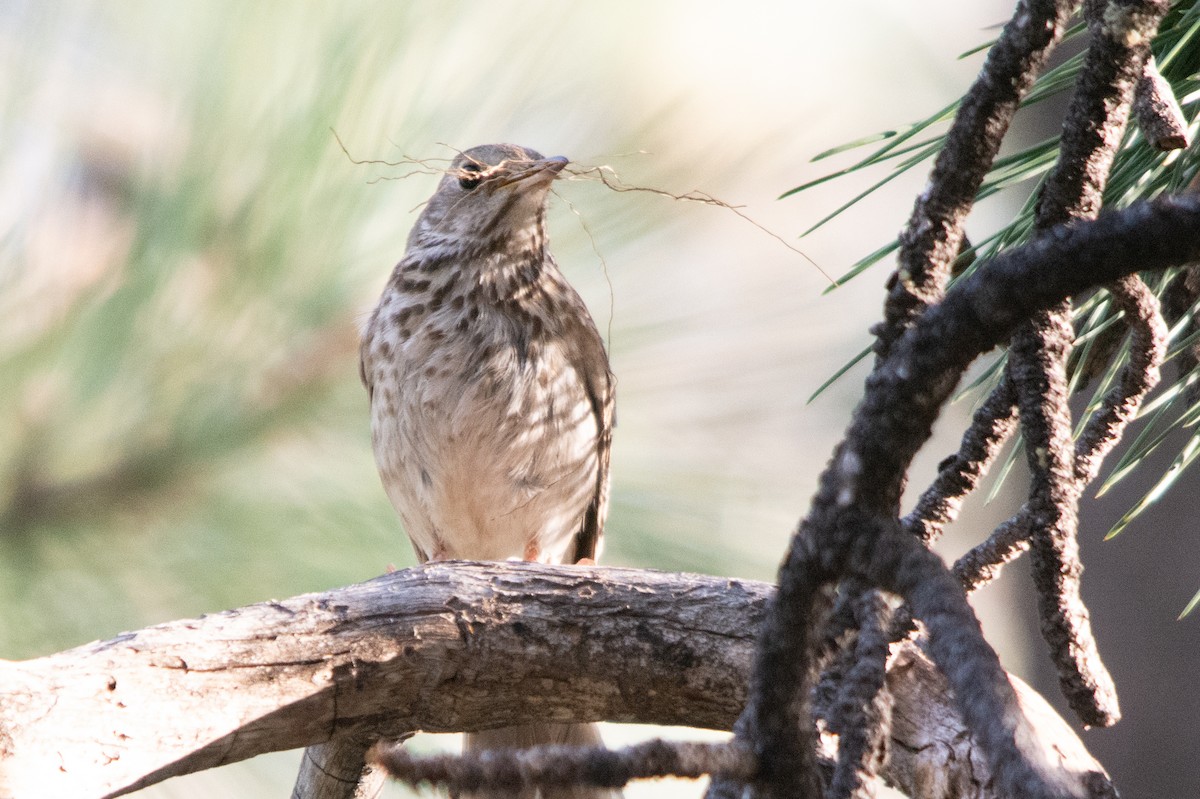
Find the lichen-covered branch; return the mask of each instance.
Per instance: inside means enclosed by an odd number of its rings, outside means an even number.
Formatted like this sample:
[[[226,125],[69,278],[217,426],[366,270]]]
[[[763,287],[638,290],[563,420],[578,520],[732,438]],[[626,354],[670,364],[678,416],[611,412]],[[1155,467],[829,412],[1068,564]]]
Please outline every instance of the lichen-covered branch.
[[[781,574],[789,576],[787,580],[780,579],[779,590],[760,636],[747,704],[739,728],[738,739],[750,745],[758,758],[756,785],[767,786],[769,796],[814,799],[822,793],[816,766],[816,735],[809,709],[808,684],[811,655],[813,620],[821,590],[832,580],[834,573],[824,568],[813,536],[805,534],[804,526],[794,537]]]
[[[1013,795],[1050,796],[1053,792],[1021,755],[1015,723],[996,721],[1015,718],[1012,695],[997,679],[1000,669],[952,575],[914,537],[900,535],[895,513],[907,469],[915,452],[927,439],[939,410],[970,361],[1006,338],[1018,323],[1086,288],[1110,282],[1138,270],[1163,268],[1192,260],[1199,249],[1200,202],[1193,198],[1166,198],[1102,216],[1094,221],[1053,228],[1023,248],[1006,251],[949,291],[943,301],[918,318],[868,380],[866,391],[844,439],[825,471],[811,511],[802,524],[780,574],[780,592],[766,619],[749,705],[754,719],[747,732],[764,762],[778,754],[796,758],[777,762],[811,765],[811,755],[802,754],[808,733],[789,713],[806,690],[809,638],[803,624],[817,596],[814,587],[841,576],[857,575],[904,598],[929,630],[931,651],[948,676],[971,729],[984,740],[996,775]],[[760,781],[767,795],[806,795],[793,773]],[[905,538],[917,548],[903,550]]]
[[[1134,115],[1142,134],[1153,149],[1165,152],[1186,148],[1189,142],[1188,129],[1182,111],[1171,87],[1158,71],[1155,61],[1152,56],[1146,63],[1145,69],[1137,84],[1133,108]]]
[[[1079,494],[1096,477],[1104,457],[1119,440],[1125,427],[1135,416],[1141,402],[1157,382],[1158,368],[1165,354],[1166,330],[1154,296],[1140,279],[1132,277],[1119,279],[1109,287],[1123,311],[1131,333],[1130,355],[1118,381],[1089,420],[1074,445],[1074,490]],[[985,441],[997,418],[993,404],[1000,408],[1012,400],[1004,388],[1009,382],[1006,376],[976,414],[958,455],[948,459],[937,480],[905,521],[908,530],[913,524],[930,526],[941,520],[936,508],[949,506],[955,495],[943,488],[950,482],[943,475],[973,474],[986,466],[995,454],[971,443],[979,436]],[[953,571],[968,592],[997,578],[1002,567],[1029,549],[1029,537],[1033,521],[1030,506],[1026,504],[1016,515],[998,526],[988,539],[972,548],[955,563]],[[962,481],[970,491],[976,485]],[[925,515],[934,521],[924,522]]]
[[[695,779],[708,774],[745,781],[754,777],[756,762],[753,754],[735,741],[720,743],[698,743],[655,739],[618,750],[547,746],[524,750],[506,750],[482,752],[475,756],[444,756],[412,757],[401,746],[380,746],[371,757],[393,777],[414,787],[434,785],[447,787],[455,793],[477,791],[484,788],[511,792],[514,797],[533,787],[545,788],[584,785],[606,788],[621,788],[633,780],[672,776]]]
[[[963,235],[962,225],[994,160],[1017,107],[1045,63],[1076,3],[1060,0],[1021,0],[1013,17],[990,50],[978,77],[965,95],[933,167],[928,187],[917,199],[909,222],[901,234],[897,270],[890,281],[883,322],[875,331],[877,335],[876,352],[882,358],[911,321],[942,296]]]
[[[880,592],[871,590],[862,594],[856,604],[859,631],[853,652],[853,663],[844,675],[828,719],[828,729],[838,735],[837,763],[827,793],[828,799],[856,799],[874,796],[874,786],[887,760],[891,712],[891,698],[885,687],[892,612]]]
[[[1100,407],[1088,420],[1075,445],[1074,476],[1079,493],[1097,477],[1103,460],[1119,441],[1127,425],[1135,418],[1143,400],[1159,381],[1159,368],[1166,356],[1167,328],[1161,313],[1158,300],[1142,280],[1135,275],[1115,281],[1108,289],[1121,310],[1130,333],[1129,357],[1116,384],[1104,398]]]
[[[928,546],[938,539],[946,526],[956,518],[965,497],[975,489],[1000,452],[1003,445],[1017,425],[1016,400],[1011,381],[1003,376],[1000,382],[973,415],[971,423],[963,435],[957,452],[942,461],[934,481],[922,494],[913,509],[903,520],[905,529],[917,536]]]
[[[1164,0],[1087,0],[1085,4],[1091,41],[1064,120],[1058,160],[1038,199],[1035,224],[1041,230],[1082,218],[1094,218],[1101,208],[1104,187],[1123,135],[1136,85],[1144,73],[1152,39],[1169,6]]]
[[[1178,350],[1174,357],[1175,372],[1178,380],[1184,383],[1184,397],[1187,405],[1192,405],[1200,401],[1200,381],[1196,381],[1195,370],[1200,364],[1200,342],[1192,338],[1200,331],[1200,308],[1196,307],[1200,299],[1200,266],[1190,265],[1179,273],[1170,283],[1162,298],[1163,312],[1170,324],[1184,322],[1178,338],[1193,341]]]
[[[986,540],[972,548],[954,563],[953,572],[966,592],[970,592],[998,577],[1003,567],[1029,549],[1029,534],[1032,521],[1024,506],[1019,513],[997,526]]]
[[[1120,718],[1115,686],[1100,657],[1080,593],[1079,579],[1082,572],[1077,541],[1079,485],[1076,470],[1071,413],[1068,405],[1066,362],[1073,338],[1069,306],[1064,302],[1036,314],[1013,334],[1008,371],[1015,386],[1032,477],[1027,507],[1034,524],[1030,526],[1033,575],[1037,587],[1041,629],[1057,668],[1065,696],[1086,724],[1109,727]],[[1035,211],[1035,226],[1039,233],[1074,220],[1094,218],[1100,211],[1104,187],[1122,138],[1137,82],[1145,73],[1151,42],[1168,4],[1157,0],[1114,2],[1087,0],[1085,7],[1090,36],[1089,47],[1064,120],[1058,159],[1042,188]],[[1137,278],[1129,277],[1125,288],[1130,291]]]
[[[1010,350],[1009,372],[1016,386],[1031,475],[1030,495],[1025,507],[1030,519],[1031,554],[1041,630],[1059,672],[1060,682],[1071,706],[1089,724],[1108,726],[1119,718],[1115,687],[1099,656],[1080,591],[1081,565],[1077,539],[1077,493],[1074,475],[1074,451],[1070,411],[1067,401],[1066,357],[1074,334],[1067,313],[1059,308],[1037,314],[1025,334],[1015,335]]]

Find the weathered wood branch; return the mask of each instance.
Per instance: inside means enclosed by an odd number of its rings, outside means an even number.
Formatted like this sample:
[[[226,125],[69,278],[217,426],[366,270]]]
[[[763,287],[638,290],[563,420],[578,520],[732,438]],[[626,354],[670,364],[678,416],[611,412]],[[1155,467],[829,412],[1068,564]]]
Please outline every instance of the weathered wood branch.
[[[564,721],[605,720],[729,729],[742,709],[755,639],[772,587],[755,582],[627,569],[563,567],[518,563],[441,562],[387,575],[362,584],[163,624],[31,661],[0,663],[0,795],[14,799],[117,796],[172,777],[275,751],[302,747],[344,736],[397,736],[409,730],[463,731],[548,718]],[[943,680],[913,646],[896,657],[888,683],[897,700],[894,756],[885,776],[926,796],[986,797],[987,771],[971,749]],[[1035,727],[1047,733],[1043,751],[1066,752],[1068,770],[1100,770],[1065,724],[1028,688],[1039,713]],[[927,782],[935,776],[946,788],[929,793]]]

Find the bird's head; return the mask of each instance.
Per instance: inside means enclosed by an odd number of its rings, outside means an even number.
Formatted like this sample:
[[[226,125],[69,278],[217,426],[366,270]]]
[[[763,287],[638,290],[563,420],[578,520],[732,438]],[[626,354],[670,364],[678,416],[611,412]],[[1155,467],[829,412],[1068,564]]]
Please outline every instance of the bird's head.
[[[442,244],[453,240],[483,250],[498,248],[506,242],[517,243],[543,237],[543,221],[546,198],[553,181],[569,161],[561,156],[546,158],[536,151],[509,144],[479,145],[463,152],[452,161],[436,192],[427,204],[410,236],[409,243]]]

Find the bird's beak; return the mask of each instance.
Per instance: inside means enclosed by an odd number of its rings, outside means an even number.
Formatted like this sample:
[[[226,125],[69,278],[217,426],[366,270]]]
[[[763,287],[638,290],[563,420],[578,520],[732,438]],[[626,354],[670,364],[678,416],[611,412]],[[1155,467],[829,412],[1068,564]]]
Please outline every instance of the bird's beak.
[[[519,183],[534,185],[544,184],[549,185],[568,164],[569,160],[563,156],[556,156],[542,160],[529,162],[508,178],[496,185],[503,186]]]

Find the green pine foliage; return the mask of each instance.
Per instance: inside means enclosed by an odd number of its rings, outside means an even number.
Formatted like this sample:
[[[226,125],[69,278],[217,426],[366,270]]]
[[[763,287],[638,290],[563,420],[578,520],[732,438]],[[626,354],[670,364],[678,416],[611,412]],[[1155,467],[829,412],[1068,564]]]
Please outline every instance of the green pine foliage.
[[[1186,318],[1200,310],[1200,301],[1171,328],[1164,385],[1142,409],[1140,428],[1103,474],[1097,491],[1103,494],[1135,470],[1153,450],[1178,437],[1170,435],[1181,428],[1193,431],[1153,488],[1128,511],[1107,535],[1115,536],[1170,487],[1200,454],[1200,405],[1193,404],[1190,390],[1199,378],[1195,372],[1177,377],[1173,361],[1197,342],[1197,335],[1189,330]],[[1059,152],[1057,136],[1000,156],[979,191],[977,200],[1004,194],[1020,203],[1020,210],[1007,225],[971,238],[971,247],[959,257],[964,262],[974,259],[955,280],[982,267],[1001,250],[1027,242],[1033,228],[1034,201]],[[852,150],[877,145],[868,155],[849,166],[786,192],[784,198],[842,176],[872,168],[888,170],[877,182],[813,225],[813,230],[838,217],[876,189],[912,169],[926,166],[941,146],[946,126],[958,108],[955,103],[907,127],[867,137],[817,155],[817,161]],[[1185,190],[1200,170],[1200,153],[1195,146],[1166,153],[1152,149],[1136,126],[1130,124],[1105,191],[1105,206],[1121,207],[1141,199]],[[1160,72],[1172,87],[1182,107],[1193,142],[1200,122],[1200,6],[1187,1],[1172,8],[1153,46]],[[1120,315],[1106,291],[1100,290],[1075,302],[1076,353],[1072,360],[1072,389],[1089,392],[1089,401],[1076,430],[1081,430],[1117,377],[1128,353],[1122,348],[1099,375],[1082,368],[1092,350],[1106,345],[1105,332],[1118,329]],[[1078,52],[1042,74],[1021,105],[1025,109],[1071,91],[1082,64],[1082,54]],[[997,383],[1004,364],[1003,354],[959,393],[978,400]],[[844,283],[889,257],[899,246],[895,240],[882,245],[854,264],[837,282]],[[1160,299],[1179,270],[1143,276]],[[1077,24],[1066,33],[1062,48],[1069,51],[1087,36],[1085,25]],[[1015,446],[998,466],[993,491],[1002,483],[1018,452]],[[867,348],[822,386],[818,393],[869,352]],[[990,43],[963,55],[964,59],[988,48]],[[1200,603],[1199,593],[1184,613]]]

